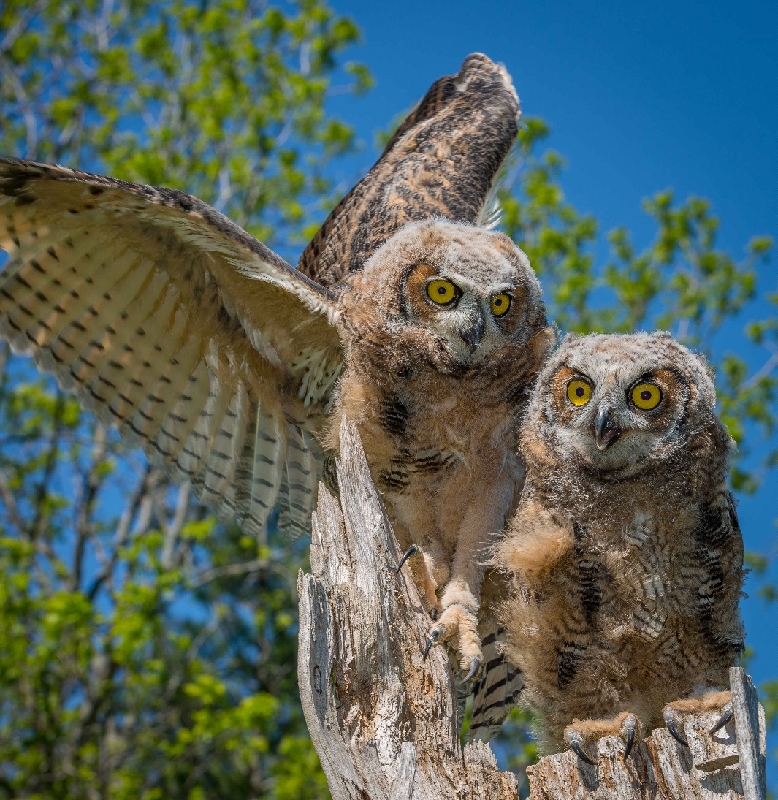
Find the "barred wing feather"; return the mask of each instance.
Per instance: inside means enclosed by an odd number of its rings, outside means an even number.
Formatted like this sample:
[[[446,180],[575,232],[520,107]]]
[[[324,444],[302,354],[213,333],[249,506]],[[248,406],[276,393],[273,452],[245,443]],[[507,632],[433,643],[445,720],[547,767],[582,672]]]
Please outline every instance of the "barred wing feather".
[[[0,245],[10,256],[0,275],[0,332],[15,350],[32,354],[40,368],[54,373],[63,387],[76,393],[85,406],[114,424],[178,480],[190,480],[198,496],[224,516],[235,518],[246,532],[261,532],[274,505],[281,499],[289,529],[306,530],[318,483],[311,436],[321,428],[342,363],[342,351],[335,325],[337,313],[333,297],[212,208],[183,192],[147,187],[54,166],[3,157],[0,161]]]

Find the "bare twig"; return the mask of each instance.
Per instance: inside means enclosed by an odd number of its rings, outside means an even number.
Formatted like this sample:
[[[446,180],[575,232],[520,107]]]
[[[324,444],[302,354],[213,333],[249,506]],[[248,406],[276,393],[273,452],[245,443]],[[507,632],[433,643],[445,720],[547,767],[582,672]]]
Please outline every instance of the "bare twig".
[[[4,471],[0,470],[0,496],[6,508],[10,520],[21,536],[26,538],[26,526],[18,508],[14,495],[9,486],[7,477]]]
[[[247,562],[238,563],[207,569],[194,576],[189,584],[191,588],[198,588],[216,579],[223,577],[244,575],[258,572],[267,567],[269,563],[267,559],[258,559]]]
[[[129,536],[131,524],[136,515],[142,518],[145,512],[146,520],[140,519],[137,527],[142,530],[146,529],[150,515],[150,502],[149,495],[153,489],[154,470],[149,466],[144,473],[137,489],[121,516],[114,537],[113,550],[110,558],[100,569],[86,593],[88,600],[93,601],[103,584],[110,580],[112,574],[119,560],[123,556],[122,549]]]
[[[742,389],[747,390],[751,388],[764,378],[769,376],[778,365],[778,347],[770,345],[771,354],[769,358],[762,367],[743,384]]]
[[[94,439],[90,465],[80,477],[79,484],[76,494],[76,517],[75,524],[76,540],[74,550],[73,568],[70,579],[70,591],[76,591],[81,584],[84,557],[87,545],[93,534],[93,513],[98,490],[101,483],[99,472],[105,458],[107,439],[106,431],[104,425],[98,424],[94,430]]]

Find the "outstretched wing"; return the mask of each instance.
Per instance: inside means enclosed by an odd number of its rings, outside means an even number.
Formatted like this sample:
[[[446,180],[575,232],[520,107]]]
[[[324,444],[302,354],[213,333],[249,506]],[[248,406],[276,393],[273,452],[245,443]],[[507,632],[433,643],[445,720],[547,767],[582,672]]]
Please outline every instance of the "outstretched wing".
[[[297,268],[326,287],[336,284],[352,271],[361,269],[368,257],[405,224],[437,216],[460,222],[488,223],[495,179],[514,142],[518,129],[519,103],[508,72],[481,54],[472,54],[465,60],[458,74],[440,77],[398,128],[379,159],[367,175],[343,199],[330,215],[302,255]]]
[[[154,461],[163,463],[177,480],[190,480],[198,496],[224,516],[234,517],[246,532],[261,532],[282,488],[291,525],[306,528],[318,481],[310,436],[321,425],[342,361],[340,341],[333,324],[336,314],[332,296],[215,210],[183,192],[142,186],[64,168],[7,158],[0,160],[0,244],[11,256],[0,274],[0,332],[17,351],[32,353],[40,368],[54,373],[63,387],[75,391],[85,405],[142,445]]]

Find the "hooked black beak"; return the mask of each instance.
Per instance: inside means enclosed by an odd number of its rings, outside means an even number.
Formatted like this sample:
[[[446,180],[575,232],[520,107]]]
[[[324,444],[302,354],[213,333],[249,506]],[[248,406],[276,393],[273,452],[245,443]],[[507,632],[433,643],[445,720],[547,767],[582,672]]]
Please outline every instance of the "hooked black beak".
[[[478,312],[469,322],[468,326],[458,331],[459,336],[473,349],[480,343],[484,335],[485,329],[485,323],[482,315]]]
[[[595,441],[598,449],[602,451],[605,450],[618,439],[622,431],[613,418],[613,410],[606,405],[601,405],[598,409],[594,424]]]

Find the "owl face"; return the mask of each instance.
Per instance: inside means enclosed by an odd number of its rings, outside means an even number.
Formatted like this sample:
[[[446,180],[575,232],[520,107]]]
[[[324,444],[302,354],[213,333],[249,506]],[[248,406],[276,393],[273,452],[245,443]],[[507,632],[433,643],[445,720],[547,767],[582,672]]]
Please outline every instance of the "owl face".
[[[598,471],[622,475],[638,473],[652,463],[668,459],[684,445],[699,426],[713,417],[715,394],[711,378],[703,361],[665,333],[628,335],[595,335],[579,338],[567,336],[540,376],[530,414],[541,412],[547,431],[558,449]]]
[[[364,309],[364,295],[368,290],[389,314],[388,322],[396,334],[404,332],[425,341],[429,349],[453,364],[466,367],[480,364],[496,350],[507,345],[526,342],[539,324],[545,325],[540,286],[525,255],[505,236],[472,226],[439,220],[429,220],[406,226],[386,243],[367,263],[358,281],[359,303]]]

